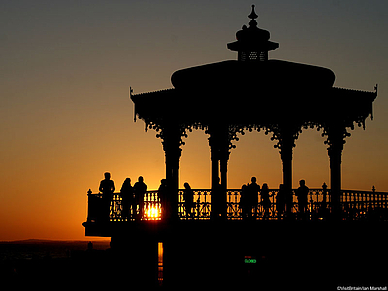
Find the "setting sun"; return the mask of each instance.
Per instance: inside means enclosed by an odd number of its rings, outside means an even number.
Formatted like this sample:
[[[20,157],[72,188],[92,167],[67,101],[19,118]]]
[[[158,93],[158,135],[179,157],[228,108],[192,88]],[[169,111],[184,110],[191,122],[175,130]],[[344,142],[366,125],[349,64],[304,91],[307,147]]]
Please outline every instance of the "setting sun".
[[[151,206],[151,207],[147,209],[145,213],[146,213],[146,219],[149,220],[160,220],[161,217],[160,212],[160,208],[156,206]]]

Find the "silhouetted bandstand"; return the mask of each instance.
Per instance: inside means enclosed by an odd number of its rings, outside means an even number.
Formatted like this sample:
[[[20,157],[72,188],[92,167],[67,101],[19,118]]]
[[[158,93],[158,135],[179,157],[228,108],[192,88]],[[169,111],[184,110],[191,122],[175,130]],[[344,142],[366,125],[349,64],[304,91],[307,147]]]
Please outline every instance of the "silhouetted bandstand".
[[[195,272],[197,267],[211,275],[211,284],[220,279],[212,267],[224,269],[224,275],[235,266],[241,266],[240,257],[245,258],[245,263],[256,262],[267,255],[263,249],[283,249],[274,260],[277,265],[282,255],[287,260],[292,260],[291,249],[301,247],[297,241],[286,242],[283,237],[298,237],[302,240],[317,241],[327,245],[331,252],[336,249],[331,242],[335,235],[351,235],[356,228],[353,223],[334,230],[333,225],[350,221],[374,222],[376,226],[386,221],[385,211],[388,207],[387,194],[374,191],[346,191],[341,189],[341,157],[346,138],[355,126],[365,126],[366,119],[372,115],[372,104],[377,95],[377,87],[371,92],[333,87],[335,76],[331,69],[286,61],[268,59],[268,52],[279,47],[278,43],[269,41],[270,33],[257,27],[256,15],[252,6],[249,25],[236,33],[237,41],[227,44],[229,49],[238,53],[238,59],[192,67],[174,72],[171,78],[174,88],[134,95],[131,88],[131,98],[135,105],[135,115],[146,123],[146,129],[154,129],[162,141],[165,157],[168,192],[166,209],[161,209],[157,191],[148,191],[145,196],[145,214],[141,219],[123,218],[121,214],[121,199],[119,193],[113,196],[109,221],[99,220],[98,207],[99,195],[89,193],[88,221],[84,223],[86,235],[112,237],[112,243],[121,249],[151,248],[156,253],[156,242],[163,242],[165,255],[165,278],[172,285],[188,278],[187,272]],[[265,217],[259,207],[258,216],[253,220],[243,220],[239,205],[241,190],[227,188],[227,166],[233,143],[246,131],[263,131],[276,141],[275,148],[279,149],[283,167],[283,182],[287,196],[287,215],[277,216],[275,198],[271,198],[270,216]],[[315,128],[322,131],[327,146],[330,163],[330,188],[325,185],[320,189],[310,189],[307,221],[299,221],[297,215],[298,209],[293,197],[292,182],[292,154],[299,134],[306,128]],[[195,205],[192,218],[187,216],[183,207],[182,192],[179,188],[179,165],[184,137],[194,129],[203,129],[209,136],[212,169],[211,173],[212,189],[194,189]],[[183,264],[186,271],[180,271],[179,264]],[[157,215],[150,214],[151,209],[156,209]],[[366,230],[357,223],[357,229]],[[269,190],[276,195],[279,190]],[[218,209],[217,213],[213,214],[212,209]],[[306,227],[310,231],[307,238]],[[184,262],[188,257],[191,263]],[[328,231],[334,236],[327,236]],[[159,218],[163,211],[163,219]]]

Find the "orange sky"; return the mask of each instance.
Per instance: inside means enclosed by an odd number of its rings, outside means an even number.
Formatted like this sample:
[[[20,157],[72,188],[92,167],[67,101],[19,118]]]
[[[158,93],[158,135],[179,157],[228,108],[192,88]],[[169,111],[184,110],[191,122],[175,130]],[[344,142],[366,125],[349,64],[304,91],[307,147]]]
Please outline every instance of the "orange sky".
[[[33,1],[22,0],[0,2],[0,97],[1,143],[0,240],[39,238],[44,239],[85,239],[82,223],[86,218],[87,201],[86,192],[90,187],[95,193],[105,171],[110,171],[118,189],[127,176],[135,180],[142,174],[150,189],[156,189],[164,175],[164,155],[160,141],[153,131],[145,132],[143,121],[133,122],[133,105],[128,96],[128,89],[131,85],[136,93],[171,88],[170,77],[173,72],[182,68],[229,59],[236,59],[236,54],[226,49],[226,43],[234,41],[236,31],[248,22],[251,2],[195,1],[172,1],[162,4],[156,1],[82,1]],[[356,128],[347,140],[343,154],[343,188],[370,190],[373,184],[378,191],[388,191],[387,171],[388,121],[387,109],[388,29],[387,1],[324,1],[316,2],[279,0],[256,3],[259,27],[270,30],[272,40],[280,44],[279,49],[270,53],[270,58],[287,60],[327,67],[336,73],[336,87],[373,91],[374,84],[379,83],[378,97],[374,103],[374,120],[367,119],[366,131]],[[275,189],[281,181],[281,164],[279,154],[270,138],[262,133],[252,132],[242,137],[230,156],[228,177],[230,188],[239,188],[254,175],[260,184],[267,183]],[[319,132],[309,129],[301,134],[294,150],[294,187],[299,179],[304,178],[310,188],[320,187],[324,181],[329,185],[329,175],[327,151]],[[210,155],[207,137],[201,130],[190,133],[182,152],[180,178],[180,185],[187,181],[195,188],[210,188]]]

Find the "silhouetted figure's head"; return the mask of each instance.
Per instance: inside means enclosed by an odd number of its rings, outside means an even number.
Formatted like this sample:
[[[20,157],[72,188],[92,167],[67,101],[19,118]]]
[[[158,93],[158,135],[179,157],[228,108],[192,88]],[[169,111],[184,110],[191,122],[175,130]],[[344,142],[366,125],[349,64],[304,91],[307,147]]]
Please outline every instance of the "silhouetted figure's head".
[[[252,177],[251,180],[252,183],[256,183],[256,177]]]
[[[130,184],[131,183],[131,179],[130,178],[126,178],[125,180],[125,184],[126,183]]]
[[[139,182],[143,182],[144,180],[145,179],[141,176],[139,176],[138,180]]]
[[[279,186],[279,190],[284,190],[284,184],[280,184]]]
[[[161,182],[162,185],[166,185],[167,184],[167,180],[166,179],[162,179]]]
[[[262,187],[262,189],[268,189],[268,187],[267,183],[264,183]]]
[[[109,172],[105,172],[104,175],[106,180],[109,180],[111,178],[111,174]]]
[[[306,183],[305,180],[300,180],[299,182],[300,186],[305,186]]]
[[[190,185],[186,182],[184,184],[185,189],[190,189]]]

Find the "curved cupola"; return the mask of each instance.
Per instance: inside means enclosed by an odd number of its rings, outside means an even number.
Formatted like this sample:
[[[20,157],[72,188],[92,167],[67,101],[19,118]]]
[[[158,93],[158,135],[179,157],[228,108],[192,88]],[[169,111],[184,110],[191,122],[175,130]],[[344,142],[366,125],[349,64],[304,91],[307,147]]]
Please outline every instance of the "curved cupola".
[[[242,30],[239,30],[236,34],[237,41],[227,44],[227,48],[233,51],[238,51],[238,61],[249,62],[260,62],[268,60],[268,51],[277,49],[279,46],[279,44],[271,41],[269,41],[270,37],[269,31],[262,29],[258,28],[256,18],[257,20],[258,16],[255,12],[253,4],[252,6],[252,10],[248,18],[251,19],[249,23],[249,27],[243,24]]]

